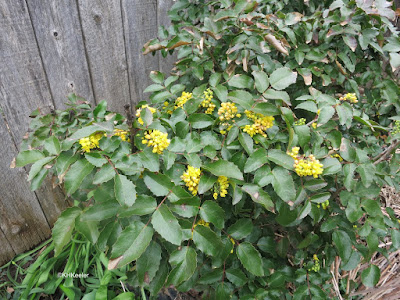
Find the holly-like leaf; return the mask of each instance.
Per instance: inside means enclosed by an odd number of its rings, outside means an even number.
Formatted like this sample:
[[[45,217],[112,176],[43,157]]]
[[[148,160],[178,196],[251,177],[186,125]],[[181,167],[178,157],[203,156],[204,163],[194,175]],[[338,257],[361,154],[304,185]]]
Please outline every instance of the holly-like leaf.
[[[63,212],[61,214],[55,223],[52,232],[52,237],[55,245],[54,254],[56,257],[60,254],[64,246],[69,242],[70,242],[73,230],[74,230],[76,218],[80,215],[82,211],[77,207],[68,208]]]
[[[221,241],[219,237],[208,227],[200,225],[199,225],[195,227],[193,234],[193,240],[196,245],[197,248],[201,251],[207,255],[212,256],[217,256],[223,246]]]
[[[94,167],[93,165],[86,160],[84,160],[80,159],[75,162],[70,168],[68,172],[66,173],[65,178],[65,183],[64,185],[68,195],[71,195],[78,189],[85,177],[89,175],[92,171]]]
[[[167,282],[170,284],[177,285],[184,281],[188,280],[192,276],[196,269],[197,265],[197,253],[193,248],[189,247],[183,247],[182,250],[176,250],[180,252],[179,254],[179,260],[175,261],[174,258],[174,252],[171,256],[170,263],[175,266],[173,270],[169,274]]]
[[[272,149],[268,151],[268,159],[276,164],[281,166],[289,170],[293,170],[294,160],[291,156],[288,155],[284,152],[278,149]]]
[[[282,90],[286,88],[290,85],[296,82],[297,76],[297,72],[292,72],[289,68],[285,67],[284,67],[276,69],[271,75],[270,78],[270,83],[273,88],[277,90]]]
[[[243,266],[251,273],[256,276],[264,276],[263,261],[262,261],[260,253],[249,243],[247,242],[243,242],[245,243],[241,243],[236,249],[236,252],[239,259]]]
[[[171,243],[175,245],[180,245],[182,240],[182,229],[177,220],[165,204],[161,204],[157,210],[153,213],[152,217],[151,222],[155,230],[166,240]]]
[[[350,238],[347,233],[341,230],[338,230],[333,232],[332,238],[338,251],[339,255],[343,261],[347,261],[350,257],[352,250],[352,243]]]
[[[23,167],[28,164],[33,163],[39,160],[44,158],[45,156],[41,151],[37,150],[28,150],[24,151],[21,151],[16,158],[16,167]]]
[[[362,282],[365,286],[369,287],[373,287],[379,282],[380,276],[380,269],[375,265],[371,265],[363,271],[361,275]]]
[[[146,171],[145,171],[143,175],[143,178],[146,185],[151,192],[156,196],[166,196],[174,186],[174,185],[171,181],[166,175],[160,174],[156,174]]]
[[[256,170],[266,163],[268,162],[267,151],[263,148],[259,148],[259,149],[252,153],[249,158],[248,158],[244,167],[244,172],[247,173],[251,172]]]
[[[283,199],[285,202],[294,201],[296,196],[296,190],[294,184],[293,179],[289,171],[281,167],[276,167],[272,170],[273,178],[272,185],[275,191],[281,199]]]
[[[135,203],[136,197],[136,186],[124,175],[118,174],[115,176],[115,180],[114,189],[116,198],[121,205],[125,205],[130,206]]]
[[[140,284],[147,283],[151,282],[159,268],[161,260],[161,248],[159,244],[153,241],[152,241],[145,251],[137,260],[136,264],[136,268],[138,279]]]
[[[234,164],[225,160],[219,160],[214,162],[210,163],[204,165],[203,168],[211,173],[216,176],[225,176],[229,178],[235,178],[233,179],[243,180],[243,175],[238,167]]]
[[[223,209],[214,201],[206,200],[200,208],[200,214],[201,218],[207,222],[210,222],[214,224],[217,228],[221,229],[224,227],[225,213]]]
[[[239,219],[239,220],[229,227],[227,231],[230,236],[237,240],[243,239],[251,233],[253,229],[253,224],[251,220],[252,219]]]

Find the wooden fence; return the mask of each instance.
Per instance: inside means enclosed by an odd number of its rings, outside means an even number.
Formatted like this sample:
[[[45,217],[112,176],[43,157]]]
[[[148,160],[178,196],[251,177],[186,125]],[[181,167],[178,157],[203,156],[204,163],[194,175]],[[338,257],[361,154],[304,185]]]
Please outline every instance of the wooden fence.
[[[68,205],[60,188],[53,189],[49,179],[40,190],[33,192],[29,188],[26,169],[10,169],[10,164],[17,153],[21,141],[28,128],[29,114],[36,109],[63,108],[67,93],[74,92],[95,104],[104,99],[109,103],[109,108],[122,113],[124,104],[134,104],[145,98],[142,92],[149,83],[148,75],[153,69],[168,72],[172,66],[172,58],[164,59],[159,54],[143,56],[141,50],[145,42],[157,36],[159,25],[169,26],[167,12],[173,0],[0,0],[0,190],[0,266],[15,255],[28,250],[50,236],[52,226],[60,213]]]

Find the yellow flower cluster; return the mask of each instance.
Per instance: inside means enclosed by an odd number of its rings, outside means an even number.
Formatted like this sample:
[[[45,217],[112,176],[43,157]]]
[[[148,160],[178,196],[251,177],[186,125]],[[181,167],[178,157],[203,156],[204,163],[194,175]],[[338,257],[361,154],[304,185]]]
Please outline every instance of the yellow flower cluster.
[[[210,227],[209,222],[207,222],[202,219],[201,219],[192,227],[194,228],[199,225],[207,227]]]
[[[320,271],[320,265],[319,260],[316,254],[313,255],[314,266],[307,271],[311,271],[318,272]]]
[[[181,95],[181,96],[176,99],[174,108],[176,109],[178,108],[182,108],[185,103],[192,98],[192,93],[190,93],[183,91]]]
[[[99,143],[100,139],[104,136],[104,133],[102,132],[96,132],[88,137],[82,138],[79,140],[79,144],[81,145],[84,152],[90,152],[91,150],[99,147]]]
[[[289,152],[288,150],[287,153],[288,155],[292,157],[292,158],[296,160],[300,149],[299,147],[292,147],[292,150]]]
[[[142,140],[142,144],[148,144],[146,145],[153,148],[152,152],[155,153],[162,154],[164,150],[165,149],[169,146],[170,142],[168,138],[168,134],[162,132],[158,130],[150,130],[145,133],[145,134]]]
[[[335,157],[339,159],[340,162],[344,160],[343,159],[338,153],[334,153],[336,154],[330,155],[332,158],[336,158]]]
[[[185,171],[181,177],[181,178],[185,183],[188,188],[189,191],[192,192],[193,195],[196,195],[198,190],[198,186],[200,179],[201,172],[200,168],[195,168],[192,166],[188,166],[188,168],[186,172]]]
[[[256,134],[259,134],[265,137],[267,137],[266,132],[267,129],[272,127],[273,125],[274,117],[270,116],[266,116],[258,113],[256,113],[246,110],[245,112],[248,119],[252,120],[255,123],[251,125],[245,125],[243,131],[246,132],[252,137]]]
[[[299,159],[295,159],[295,162],[294,167],[296,172],[298,176],[312,176],[315,178],[319,177],[317,176],[323,173],[323,164],[320,163],[313,155],[309,155],[308,159],[303,158]]]
[[[221,103],[221,106],[218,111],[219,119],[222,121],[228,121],[232,119],[236,116],[236,117],[240,117],[242,115],[238,114],[237,115],[238,110],[235,104],[236,103],[228,102],[223,102],[225,103]]]
[[[215,104],[210,101],[213,99],[213,92],[212,90],[208,88],[208,89],[204,91],[203,95],[203,99],[204,99],[201,104],[201,105],[203,108],[207,108],[205,112],[207,114],[212,114],[216,106]]]
[[[213,195],[214,199],[217,199],[218,197],[218,192],[216,192],[219,190],[219,194],[221,197],[225,197],[226,196],[228,192],[227,190],[229,187],[229,182],[227,177],[225,176],[219,176],[217,181],[218,185],[217,191],[214,192]]]
[[[355,93],[348,93],[338,99],[341,101],[349,101],[351,103],[358,103],[358,101]]]
[[[296,126],[305,125],[306,123],[306,119],[305,118],[301,118],[293,124]]]
[[[317,127],[317,123],[316,122],[312,123],[313,130],[314,129],[318,128]]]
[[[129,136],[129,132],[124,130],[118,129],[114,129],[114,133],[113,134],[114,136],[118,136],[120,137],[122,141],[126,141],[130,142]]]
[[[229,126],[225,129],[220,130],[221,135],[222,134],[225,134],[230,131],[233,126],[234,125],[231,125]]]
[[[147,105],[142,105],[141,108],[139,108],[136,112],[136,117],[138,117],[138,121],[142,126],[144,123],[140,116],[142,110],[146,108],[148,108],[153,115],[156,111],[156,109],[152,107],[151,107],[146,104]]]

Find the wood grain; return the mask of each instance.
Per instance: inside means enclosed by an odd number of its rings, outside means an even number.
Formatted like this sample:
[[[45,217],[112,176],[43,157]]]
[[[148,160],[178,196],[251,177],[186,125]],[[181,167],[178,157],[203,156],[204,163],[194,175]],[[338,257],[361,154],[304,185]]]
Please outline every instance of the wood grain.
[[[52,95],[57,109],[65,109],[66,95],[73,92],[83,97],[91,103],[94,103],[94,99],[88,67],[76,1],[72,0],[42,1],[44,0],[27,0],[29,10],[35,34],[43,61],[44,66],[48,79]]]
[[[14,257],[16,253],[15,253],[7,239],[1,229],[0,230],[0,246],[1,244],[0,251],[0,266],[1,266],[6,263]]]
[[[171,23],[171,22],[168,16],[168,11],[174,3],[173,0],[158,0],[157,16],[158,22],[158,26],[164,26],[167,30]],[[161,52],[158,53],[159,57],[159,70],[164,73],[168,75],[169,75],[174,66],[174,63],[177,59],[177,51],[173,51],[175,52],[172,55],[168,54],[168,56],[164,57],[161,54]]]
[[[123,32],[123,27],[121,11],[120,0],[110,0],[106,1],[96,0],[78,0],[80,19],[82,26],[89,66],[93,84],[94,95],[97,103],[105,99],[109,104],[109,109],[124,113],[124,104],[131,104],[130,98],[127,65]]]

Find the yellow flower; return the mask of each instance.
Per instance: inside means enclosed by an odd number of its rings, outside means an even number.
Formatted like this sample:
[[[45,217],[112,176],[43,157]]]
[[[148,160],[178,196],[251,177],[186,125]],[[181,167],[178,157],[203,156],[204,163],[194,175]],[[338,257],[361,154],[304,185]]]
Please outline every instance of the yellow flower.
[[[229,237],[231,242],[232,242],[233,246],[235,245],[235,240],[231,237]],[[233,252],[233,248],[230,253],[232,254]]]
[[[319,115],[321,111],[319,108],[317,111],[317,115]]]
[[[227,195],[229,186],[229,182],[227,177],[225,176],[219,176],[217,180],[218,187],[215,189],[218,190],[213,193],[214,200],[218,198],[218,192],[217,192],[219,189],[219,194],[221,197],[225,197]]]
[[[351,103],[358,103],[358,101],[355,93],[348,93],[338,99],[341,101],[349,101]]]
[[[174,108],[176,109],[180,107],[181,109],[185,103],[192,98],[192,93],[190,93],[183,91],[181,95],[181,96],[176,99]]]
[[[114,129],[114,134],[112,135],[116,136],[119,136],[120,137],[122,141],[126,141],[130,142],[129,136],[129,132],[124,130],[118,129]]]
[[[201,104],[202,107],[208,109],[204,112],[207,114],[212,114],[216,106],[215,104],[210,101],[213,99],[213,92],[212,90],[208,88],[208,89],[204,91],[203,96],[203,100]]]
[[[171,141],[167,138],[168,136],[169,135],[158,130],[150,130],[146,132],[142,140],[142,144],[148,144],[146,145],[153,148],[152,152],[155,153],[162,154],[165,149],[169,146],[170,142]]]
[[[298,176],[302,177],[303,176],[313,176],[314,178],[318,178],[318,174],[319,175],[323,173],[323,164],[320,163],[313,155],[309,155],[308,159],[303,158],[299,159],[295,159],[295,165],[294,163],[295,172],[296,172]]]
[[[329,206],[329,200],[327,200],[321,204],[323,209],[326,210]]]
[[[343,159],[339,154],[335,153],[336,154],[330,155],[332,158],[336,158],[335,157],[339,159],[340,162],[344,160]]]
[[[192,192],[193,195],[196,195],[198,190],[198,186],[200,179],[201,172],[200,168],[195,168],[192,166],[188,166],[188,168],[186,172],[185,171],[181,177],[181,178],[185,183],[188,188],[189,191]]]
[[[320,266],[319,259],[315,253],[313,256],[314,266],[311,268],[307,270],[310,271],[319,272],[320,270]]]
[[[313,124],[312,122],[312,126],[315,130],[317,127],[317,123],[315,121]]]
[[[301,118],[293,124],[296,126],[305,125],[306,123],[306,119],[305,118]]]
[[[300,149],[299,147],[292,147],[292,150],[289,152],[288,150],[287,153],[288,155],[292,157],[292,158],[296,160]]]
[[[99,147],[99,143],[100,139],[104,136],[104,133],[102,132],[96,132],[88,137],[82,138],[79,140],[79,144],[81,145],[84,152],[90,152],[91,150]]]
[[[218,111],[219,119],[222,121],[228,121],[234,118],[235,118],[236,114],[237,114],[238,110],[235,104],[236,103],[228,102],[224,102],[226,103],[221,103],[221,106]]]
[[[246,132],[252,137],[257,134],[259,134],[265,137],[266,138],[267,136],[266,131],[267,129],[272,127],[273,125],[274,117],[270,116],[266,116],[258,113],[256,113],[246,110],[245,113],[248,119],[253,121],[255,123],[251,125],[245,125],[243,129],[244,132]]]
[[[139,108],[136,112],[136,117],[138,117],[138,121],[142,126],[144,123],[140,116],[142,109],[148,108],[153,115],[156,111],[156,109],[152,107],[150,107],[146,104],[147,105],[142,105],[141,108]]]

